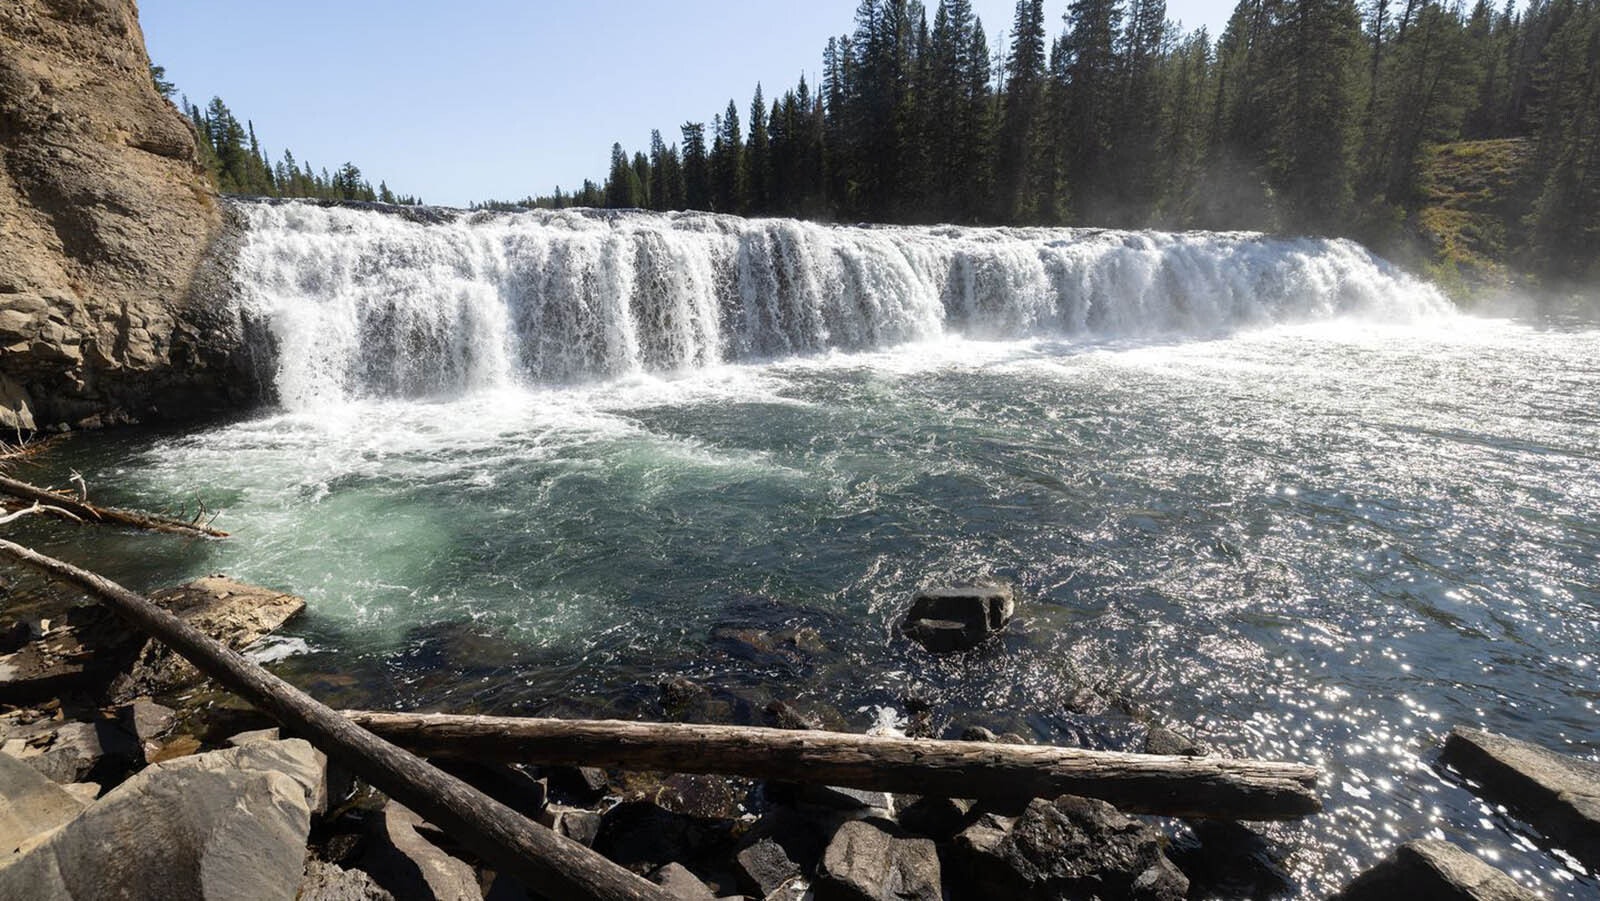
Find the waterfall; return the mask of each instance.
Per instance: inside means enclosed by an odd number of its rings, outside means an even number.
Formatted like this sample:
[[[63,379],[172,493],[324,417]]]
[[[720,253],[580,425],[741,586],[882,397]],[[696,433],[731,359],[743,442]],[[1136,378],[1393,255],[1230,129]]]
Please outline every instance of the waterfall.
[[[1273,238],[1251,233],[1165,233],[1075,229],[833,226],[781,219],[747,219],[703,213],[574,210],[501,213],[428,210],[426,215],[295,202],[240,203],[248,228],[234,273],[245,312],[268,324],[276,343],[276,391],[289,408],[360,396],[425,396],[521,383],[565,383],[837,350],[864,350],[950,335],[982,339],[1054,338],[1086,341],[1219,335],[1247,327],[1346,316],[1407,320],[1448,310],[1445,298],[1349,240]]]

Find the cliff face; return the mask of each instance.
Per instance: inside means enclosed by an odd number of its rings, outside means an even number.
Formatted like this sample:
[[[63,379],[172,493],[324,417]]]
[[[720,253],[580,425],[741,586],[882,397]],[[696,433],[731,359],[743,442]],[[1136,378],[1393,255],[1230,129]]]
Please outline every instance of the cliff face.
[[[200,168],[194,135],[183,116],[154,89],[134,0],[0,0],[0,429],[78,427],[203,415],[249,400],[239,322],[217,288],[226,282],[204,264],[225,232],[222,207]]]

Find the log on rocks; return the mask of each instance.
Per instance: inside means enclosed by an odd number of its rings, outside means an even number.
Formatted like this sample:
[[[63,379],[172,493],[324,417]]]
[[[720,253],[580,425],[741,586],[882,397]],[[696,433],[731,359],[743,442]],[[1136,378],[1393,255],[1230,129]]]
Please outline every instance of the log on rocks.
[[[1052,798],[1067,794],[1099,798],[1129,812],[1188,817],[1251,820],[1292,819],[1319,811],[1316,768],[1300,764],[1205,757],[1172,757],[1039,746],[1025,746],[730,726],[346,711],[354,721],[393,742],[425,756],[549,764],[560,763],[672,772],[707,773],[809,782],[880,791],[967,798]]]
[[[0,494],[69,513],[83,521],[127,526],[144,530],[213,538],[228,537],[228,533],[197,522],[187,522],[137,511],[111,507],[100,507],[59,492],[47,490],[4,475],[0,475]]]
[[[665,892],[586,848],[532,823],[502,804],[363,729],[145,598],[103,577],[0,538],[0,555],[35,567],[73,583],[105,602],[130,622],[174,648],[211,677],[292,729],[352,772],[459,839],[461,843],[496,867],[553,897],[584,899],[648,899],[666,901]]]

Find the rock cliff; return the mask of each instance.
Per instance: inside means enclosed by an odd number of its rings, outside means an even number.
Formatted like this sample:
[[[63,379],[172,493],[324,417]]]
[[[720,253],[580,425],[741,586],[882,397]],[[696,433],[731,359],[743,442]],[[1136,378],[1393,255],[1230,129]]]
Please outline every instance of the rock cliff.
[[[0,431],[93,426],[205,415],[248,401],[254,391],[242,354],[241,324],[223,296],[218,244],[226,244],[225,211],[199,164],[195,137],[185,117],[155,90],[134,0],[0,0]]]

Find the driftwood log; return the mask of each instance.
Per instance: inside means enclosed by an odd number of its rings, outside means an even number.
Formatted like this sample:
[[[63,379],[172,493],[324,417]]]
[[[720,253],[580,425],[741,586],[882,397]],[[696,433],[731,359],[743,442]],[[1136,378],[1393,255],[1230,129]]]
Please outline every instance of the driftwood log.
[[[732,775],[817,783],[880,791],[966,798],[1052,798],[1066,793],[1098,798],[1129,812],[1174,816],[1244,820],[1277,820],[1301,817],[1320,810],[1316,768],[1300,764],[1211,757],[1178,757],[976,742],[916,739],[752,727],[347,711],[345,715],[380,736],[424,756],[548,764],[577,764],[624,769]]]
[[[44,489],[4,475],[0,475],[0,493],[21,500],[65,511],[82,521],[127,526],[144,530],[212,538],[229,537],[227,533],[196,522],[188,522],[125,509],[93,505],[64,493]]]
[[[512,874],[533,890],[550,897],[585,899],[647,899],[669,901],[667,893],[584,847],[528,820],[492,798],[362,728],[146,599],[104,577],[0,538],[0,555],[30,565],[83,588],[142,630],[169,645],[197,667],[310,742],[357,775],[437,825],[502,872]]]

